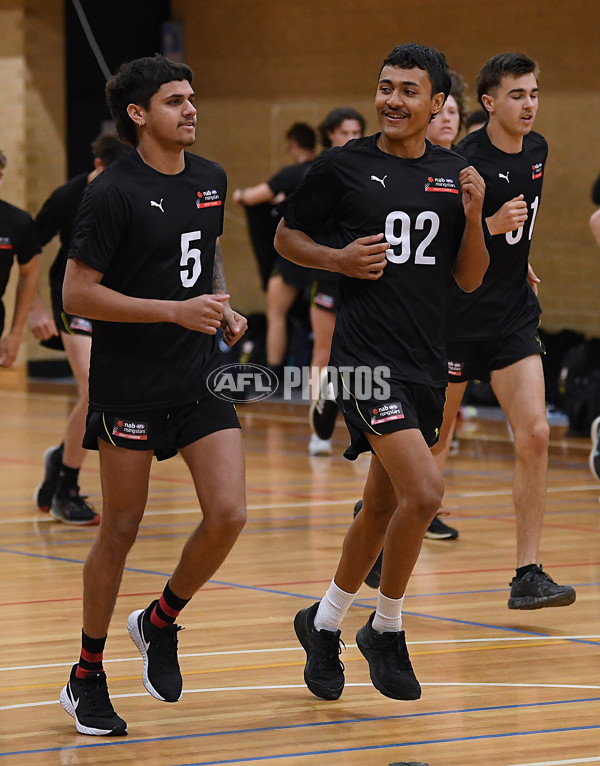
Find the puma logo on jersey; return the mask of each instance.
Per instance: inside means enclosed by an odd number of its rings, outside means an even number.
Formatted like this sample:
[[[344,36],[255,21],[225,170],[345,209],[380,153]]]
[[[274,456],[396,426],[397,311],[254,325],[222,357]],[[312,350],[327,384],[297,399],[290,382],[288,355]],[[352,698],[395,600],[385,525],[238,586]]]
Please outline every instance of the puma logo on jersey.
[[[381,183],[382,187],[385,188],[385,180],[387,177],[387,173],[383,178],[379,178],[375,175],[371,175],[370,180],[375,181]]]
[[[508,170],[506,174],[498,173],[499,178],[504,178],[509,184],[509,172]]]
[[[151,206],[154,207],[158,207],[164,214],[164,210],[162,206],[163,198],[161,198],[160,202],[157,202],[153,200],[150,201]]]

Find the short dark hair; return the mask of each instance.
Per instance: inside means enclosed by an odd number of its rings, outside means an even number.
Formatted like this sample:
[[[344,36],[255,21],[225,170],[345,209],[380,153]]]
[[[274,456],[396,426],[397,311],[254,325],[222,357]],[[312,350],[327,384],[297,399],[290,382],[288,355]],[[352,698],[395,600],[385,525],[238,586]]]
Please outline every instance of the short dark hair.
[[[91,144],[93,156],[101,161],[104,166],[108,166],[112,162],[127,151],[127,147],[121,142],[116,134],[109,132],[103,132],[97,136]]]
[[[427,72],[432,84],[432,94],[443,92],[445,99],[449,95],[452,83],[445,55],[437,49],[414,43],[407,43],[395,47],[388,55],[382,64],[380,72],[386,65],[405,69],[418,68]]]
[[[326,149],[332,146],[328,133],[332,132],[342,124],[346,120],[355,120],[359,122],[361,133],[363,135],[366,127],[366,120],[358,111],[351,107],[339,107],[331,110],[318,127],[322,146]]]
[[[537,79],[539,75],[539,68],[535,60],[524,54],[505,52],[496,55],[488,60],[482,67],[477,77],[476,86],[478,99],[482,107],[486,109],[481,97],[485,94],[493,96],[493,91],[499,87],[502,79],[505,75],[518,76],[533,73]]]
[[[144,57],[124,63],[117,72],[107,83],[105,91],[106,99],[120,139],[131,146],[137,146],[138,140],[135,125],[127,112],[128,105],[132,103],[148,108],[152,96],[159,90],[162,85],[169,82],[187,80],[191,85],[193,77],[192,71],[187,65],[173,61],[156,53],[153,57]]]
[[[7,164],[7,159],[5,154],[0,150],[0,168],[2,169],[6,168]]]
[[[316,143],[316,135],[315,131],[311,126],[304,122],[295,122],[289,129],[284,136],[288,140],[294,141],[303,149],[311,151],[315,149]]]
[[[473,125],[480,125],[488,123],[488,112],[484,109],[478,109],[473,111],[468,114],[465,120],[465,127],[468,131]]]

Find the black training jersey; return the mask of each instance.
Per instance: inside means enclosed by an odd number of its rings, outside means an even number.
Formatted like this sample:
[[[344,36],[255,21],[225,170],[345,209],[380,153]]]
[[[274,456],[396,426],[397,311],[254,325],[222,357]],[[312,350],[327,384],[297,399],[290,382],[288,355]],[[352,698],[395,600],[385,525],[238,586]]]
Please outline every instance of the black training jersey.
[[[381,278],[375,281],[343,278],[341,299],[332,346],[331,363],[337,366],[388,366],[393,379],[415,382],[432,386],[445,386],[447,382],[444,332],[448,283],[452,281],[451,270],[466,226],[458,173],[468,164],[453,152],[427,142],[424,155],[416,159],[399,158],[378,149],[377,134],[348,142],[345,146],[324,152],[312,166],[303,184],[281,206],[287,225],[314,236],[329,218],[335,222],[336,247],[343,247],[358,238],[383,232],[390,247],[387,253],[388,262]]]
[[[77,218],[69,257],[79,260],[103,274],[102,284],[123,294],[135,297],[168,300],[182,300],[213,292],[213,271],[216,239],[222,233],[227,176],[219,164],[186,152],[184,171],[175,175],[163,174],[146,165],[135,150],[114,161],[86,188]],[[186,329],[173,323],[125,323],[94,320],[93,325],[90,376],[90,408],[97,411],[133,410],[184,404],[197,398],[205,389],[205,378],[218,357],[215,336]]]
[[[41,249],[36,234],[34,222],[29,213],[0,199],[0,335],[3,327],[4,309],[1,299],[4,294],[15,257],[18,263],[23,265],[29,262]]]
[[[447,336],[449,340],[483,340],[502,337],[515,332],[541,313],[539,302],[527,280],[529,252],[536,218],[540,203],[543,177],[548,150],[546,140],[534,131],[523,137],[523,150],[515,154],[507,153],[493,146],[484,127],[465,137],[456,150],[476,168],[486,183],[483,213],[485,219],[496,213],[504,203],[523,193],[528,210],[528,217],[524,226],[511,232],[490,237],[487,243],[490,256],[490,263],[481,286],[469,295],[453,287],[449,306]]]
[[[45,202],[35,218],[41,243],[43,245],[47,244],[57,233],[60,237],[60,248],[51,266],[49,275],[51,283],[62,284],[64,277],[70,244],[77,212],[80,203],[88,181],[88,174],[84,173],[76,176],[55,190]]]
[[[312,160],[284,167],[268,181],[268,185],[275,196],[282,191],[287,196],[300,185],[312,163]]]

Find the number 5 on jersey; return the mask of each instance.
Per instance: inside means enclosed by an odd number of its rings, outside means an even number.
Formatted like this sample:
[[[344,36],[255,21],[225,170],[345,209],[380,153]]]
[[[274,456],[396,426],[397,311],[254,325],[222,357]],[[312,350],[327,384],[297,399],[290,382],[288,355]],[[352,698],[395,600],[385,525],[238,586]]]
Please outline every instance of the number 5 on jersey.
[[[200,276],[202,268],[201,261],[201,250],[190,246],[192,242],[201,240],[201,231],[194,231],[181,234],[181,251],[180,266],[182,267],[180,271],[181,282],[184,287],[192,287],[197,281]]]

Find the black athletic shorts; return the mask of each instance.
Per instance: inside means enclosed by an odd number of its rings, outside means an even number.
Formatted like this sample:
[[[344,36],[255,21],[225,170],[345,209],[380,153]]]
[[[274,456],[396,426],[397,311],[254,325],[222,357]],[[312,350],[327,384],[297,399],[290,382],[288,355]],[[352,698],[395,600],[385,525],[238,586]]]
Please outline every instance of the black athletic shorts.
[[[121,412],[114,413],[90,411],[87,416],[86,429],[82,447],[97,451],[99,438],[114,445],[127,449],[143,451],[153,450],[158,461],[165,460],[176,455],[178,450],[212,433],[222,430],[241,427],[234,405],[209,395],[197,401],[165,409],[152,409],[140,412],[128,412],[126,408]]]
[[[279,274],[285,283],[299,290],[303,290],[309,287],[312,281],[312,274],[310,269],[292,262],[281,256],[278,256],[274,269],[273,274]]]
[[[78,334],[91,337],[92,332],[92,323],[90,319],[84,318],[79,316],[67,314],[64,310],[62,299],[62,283],[51,282],[51,297],[53,316],[55,322],[58,330],[72,335]]]
[[[333,313],[337,313],[340,302],[340,282],[339,275],[331,275],[333,278],[317,278],[313,284],[311,295],[311,304],[323,310]]]
[[[380,398],[356,398],[360,388],[355,374],[338,374],[338,388],[336,401],[346,423],[350,436],[350,443],[343,456],[350,460],[355,460],[362,452],[374,452],[366,434],[381,435],[409,429],[419,429],[429,448],[437,442],[442,421],[447,389],[430,387],[410,382],[389,381],[389,394],[384,400]]]
[[[545,347],[538,334],[539,321],[537,318],[512,334],[495,340],[469,341],[447,341],[448,369],[448,381],[456,383],[474,380],[485,382],[490,382],[490,373],[495,370],[502,369],[528,356],[545,353]]]

